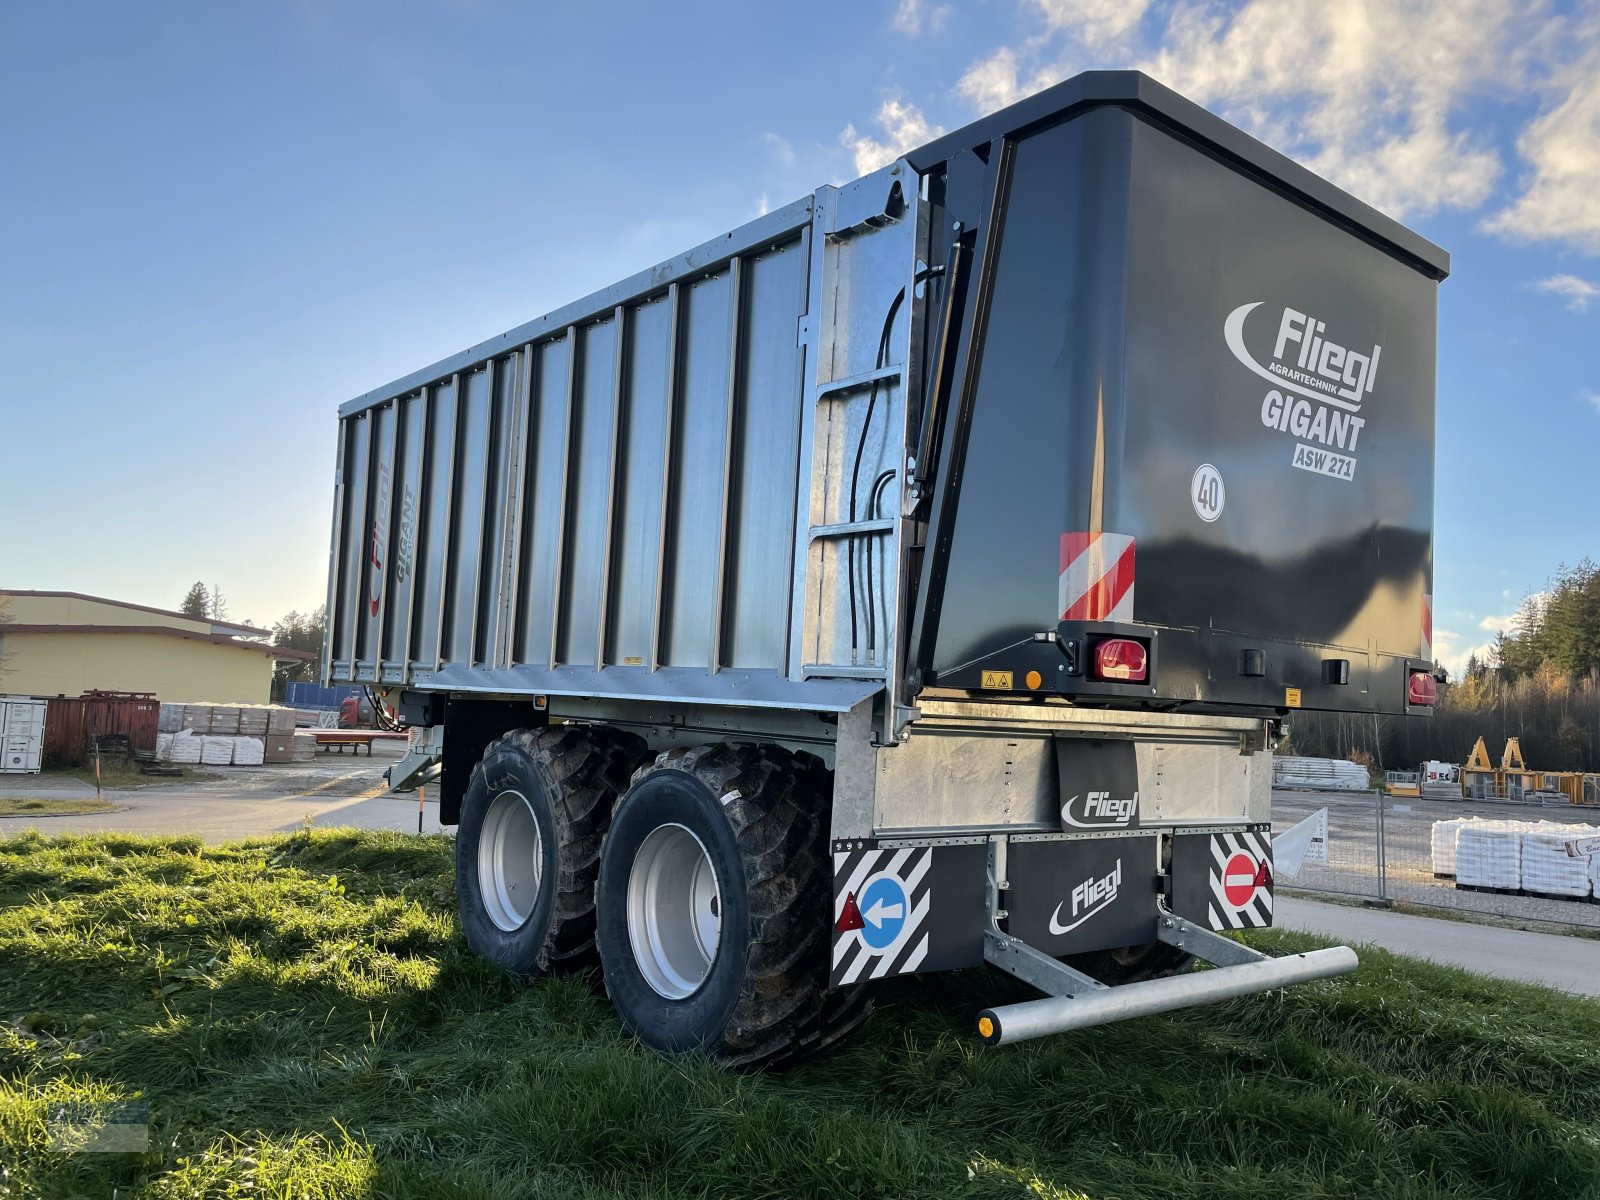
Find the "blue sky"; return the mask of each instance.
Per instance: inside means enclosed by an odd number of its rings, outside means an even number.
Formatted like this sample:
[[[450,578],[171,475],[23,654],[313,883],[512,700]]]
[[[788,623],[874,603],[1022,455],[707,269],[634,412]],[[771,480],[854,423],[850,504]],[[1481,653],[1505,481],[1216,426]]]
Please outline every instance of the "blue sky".
[[[0,8],[0,537],[0,585],[84,591],[173,606],[196,578],[220,584],[233,617],[265,622],[323,599],[336,406],[345,399],[566,302],[1031,91],[1091,66],[1140,66],[1402,219],[1454,253],[1454,275],[1441,289],[1435,639],[1449,662],[1482,643],[1559,562],[1600,555],[1600,6],[1448,0],[1211,3],[1207,0],[1012,0],[791,5],[614,3],[603,8],[475,3],[13,3]]]

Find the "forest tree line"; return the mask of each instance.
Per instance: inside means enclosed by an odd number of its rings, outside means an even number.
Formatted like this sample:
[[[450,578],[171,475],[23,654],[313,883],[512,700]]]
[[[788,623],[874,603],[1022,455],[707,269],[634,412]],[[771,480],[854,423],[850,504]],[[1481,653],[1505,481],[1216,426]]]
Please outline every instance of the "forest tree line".
[[[1500,634],[1485,661],[1471,656],[1462,675],[1441,685],[1438,707],[1431,718],[1380,717],[1314,713],[1298,714],[1292,721],[1288,753],[1352,759],[1385,769],[1404,770],[1431,759],[1463,764],[1478,737],[1484,737],[1492,762],[1498,765],[1506,737],[1518,736],[1527,766],[1535,770],[1600,772],[1600,567],[1588,559],[1574,567],[1561,567],[1544,590],[1523,600],[1513,632]]]

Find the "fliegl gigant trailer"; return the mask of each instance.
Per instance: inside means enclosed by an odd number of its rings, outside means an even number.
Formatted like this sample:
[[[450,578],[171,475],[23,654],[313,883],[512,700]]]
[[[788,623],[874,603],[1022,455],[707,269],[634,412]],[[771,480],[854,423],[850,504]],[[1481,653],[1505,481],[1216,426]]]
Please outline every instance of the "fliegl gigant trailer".
[[[340,425],[325,678],[380,690],[414,734],[394,786],[436,779],[442,822],[456,825],[460,920],[474,949],[528,977],[596,959],[623,1024],[652,1048],[701,1048],[729,1063],[774,1062],[829,1046],[865,1018],[871,980],[992,963],[1045,994],[978,1015],[981,1036],[1001,1043],[1263,990],[1353,969],[1348,948],[1270,959],[1221,934],[1271,923],[1270,754],[1294,709],[1409,715],[1433,703],[1430,619],[1436,287],[1449,262],[1439,249],[1144,76],[1089,72],[940,139],[853,183],[818,191],[654,268],[344,405]]]

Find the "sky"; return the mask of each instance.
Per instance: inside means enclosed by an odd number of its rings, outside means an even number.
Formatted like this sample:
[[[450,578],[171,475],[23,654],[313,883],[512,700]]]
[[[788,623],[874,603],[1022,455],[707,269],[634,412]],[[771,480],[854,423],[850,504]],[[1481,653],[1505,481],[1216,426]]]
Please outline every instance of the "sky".
[[[338,404],[708,239],[826,183],[841,183],[936,135],[1084,69],[1139,67],[1394,216],[1453,253],[1453,276],[1440,287],[1434,645],[1452,668],[1485,646],[1560,563],[1600,556],[1600,4],[1497,0],[1017,0],[563,5],[466,0],[236,4],[19,0],[0,6],[0,513],[0,587],[74,590],[174,608],[195,580],[221,586],[230,618],[266,624],[324,599]]]

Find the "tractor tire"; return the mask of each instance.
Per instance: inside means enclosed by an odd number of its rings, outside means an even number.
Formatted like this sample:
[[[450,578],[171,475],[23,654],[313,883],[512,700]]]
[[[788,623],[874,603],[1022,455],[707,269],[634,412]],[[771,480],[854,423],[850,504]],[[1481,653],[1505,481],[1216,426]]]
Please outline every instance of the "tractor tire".
[[[643,1044],[662,1053],[702,1051],[725,1065],[744,1067],[785,1065],[834,1046],[866,1018],[870,1006],[862,989],[828,989],[831,943],[831,861],[827,841],[829,775],[819,759],[771,745],[716,745],[667,752],[639,771],[617,808],[602,854],[597,899],[597,937],[606,988],[625,1028]]]
[[[1110,986],[1134,983],[1181,973],[1189,969],[1195,960],[1193,955],[1165,943],[1155,942],[1146,945],[1067,956],[1064,961],[1070,966]]]
[[[594,890],[602,844],[616,799],[635,765],[647,755],[643,739],[621,731],[599,726],[563,725],[511,732],[491,743],[473,771],[464,799],[456,844],[456,883],[460,921],[470,949],[526,979],[594,961]]]

